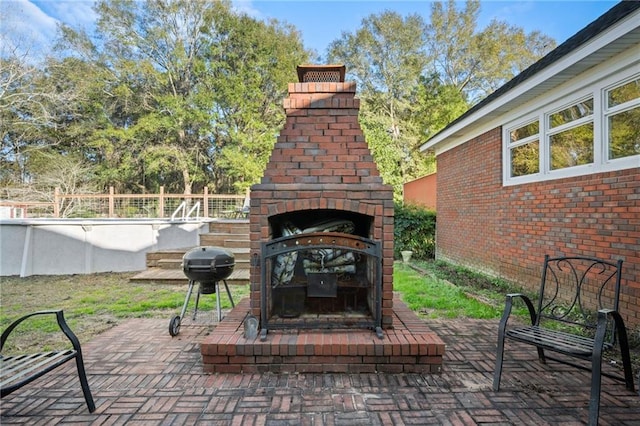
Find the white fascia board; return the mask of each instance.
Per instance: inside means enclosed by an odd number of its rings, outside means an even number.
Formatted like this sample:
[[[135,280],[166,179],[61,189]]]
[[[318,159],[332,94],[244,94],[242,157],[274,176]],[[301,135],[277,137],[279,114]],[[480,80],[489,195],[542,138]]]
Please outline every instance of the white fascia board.
[[[444,152],[457,146],[496,127],[495,121],[501,114],[496,117],[492,117],[493,113],[511,102],[510,109],[518,106],[518,98],[543,83],[551,80],[562,71],[568,70],[572,66],[640,26],[640,11],[636,11],[589,41],[521,83],[511,90],[476,111],[461,121],[442,131],[419,147],[421,152],[431,149],[435,150],[436,154]]]

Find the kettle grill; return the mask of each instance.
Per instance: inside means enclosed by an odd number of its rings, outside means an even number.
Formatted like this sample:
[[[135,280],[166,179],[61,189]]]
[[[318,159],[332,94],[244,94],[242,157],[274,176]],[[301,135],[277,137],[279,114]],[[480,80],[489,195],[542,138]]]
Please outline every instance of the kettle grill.
[[[186,297],[180,315],[174,317],[170,320],[169,329],[170,336],[175,336],[179,334],[180,327],[185,314],[196,282],[200,283],[197,291],[193,319],[196,319],[199,301],[201,294],[216,294],[216,306],[218,323],[222,319],[220,302],[219,281],[223,282],[232,307],[235,307],[232,296],[226,281],[233,271],[235,266],[235,259],[233,254],[224,248],[212,246],[200,246],[187,251],[183,257],[182,265],[184,274],[189,280],[189,284]]]

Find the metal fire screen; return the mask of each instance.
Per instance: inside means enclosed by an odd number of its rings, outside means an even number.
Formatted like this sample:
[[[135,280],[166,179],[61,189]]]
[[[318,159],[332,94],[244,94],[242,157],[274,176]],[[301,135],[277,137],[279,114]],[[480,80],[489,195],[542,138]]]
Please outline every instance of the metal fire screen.
[[[374,330],[379,338],[383,338],[382,327],[382,256],[381,242],[354,235],[335,232],[316,232],[286,236],[262,243],[260,264],[261,274],[261,340],[266,340],[268,329],[333,328],[369,328]],[[286,321],[273,322],[271,316],[270,307],[273,303],[274,291],[284,288],[289,291],[300,290],[300,286],[287,285],[293,274],[293,267],[299,258],[303,261],[306,280],[302,287],[302,293],[295,296],[304,303],[307,297],[320,298],[328,298],[335,297],[337,289],[341,285],[337,275],[350,271],[349,259],[356,257],[367,259],[363,262],[365,270],[366,285],[370,293],[369,317],[355,321],[343,322],[333,317],[332,322],[299,320],[292,318]],[[283,279],[282,275],[290,275]]]

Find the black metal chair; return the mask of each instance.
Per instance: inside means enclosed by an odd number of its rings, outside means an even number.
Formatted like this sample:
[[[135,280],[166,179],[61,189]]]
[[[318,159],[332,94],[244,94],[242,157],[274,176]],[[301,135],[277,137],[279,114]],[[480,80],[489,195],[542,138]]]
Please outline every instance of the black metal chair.
[[[603,375],[625,382],[627,390],[634,391],[627,335],[623,320],[618,311],[621,280],[622,260],[610,262],[595,258],[578,256],[552,258],[546,255],[544,262],[537,306],[524,294],[508,294],[502,318],[499,327],[493,389],[498,392],[500,387],[505,339],[536,346],[539,360],[544,364],[549,359],[571,365],[578,368],[591,371],[591,393],[589,405],[589,425],[598,424],[601,381]],[[625,377],[603,373],[601,365],[603,352],[614,347],[619,343]],[[507,326],[515,299],[523,301],[529,313],[531,325]],[[565,331],[558,324],[578,327],[584,330],[584,334]],[[545,350],[568,356],[560,358],[547,356]],[[590,366],[571,361],[571,357],[591,362]],[[557,325],[549,327],[552,322]]]
[[[81,347],[78,339],[66,323],[62,309],[61,310],[41,311],[26,315],[14,321],[5,329],[0,338],[0,352],[4,346],[7,339],[13,330],[23,321],[34,316],[55,315],[59,327],[72,344],[73,349],[68,349],[13,356],[0,356],[0,397],[4,397],[71,360],[75,360],[79,378],[86,403],[90,412],[95,412],[95,405],[87,379],[83,361]]]

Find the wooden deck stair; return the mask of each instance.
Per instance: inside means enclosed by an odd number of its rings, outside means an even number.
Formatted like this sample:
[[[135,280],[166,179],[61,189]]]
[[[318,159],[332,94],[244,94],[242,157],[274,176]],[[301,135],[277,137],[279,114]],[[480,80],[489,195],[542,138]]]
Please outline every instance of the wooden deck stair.
[[[209,232],[200,236],[200,246],[216,246],[223,247],[232,252],[235,258],[235,267],[233,272],[226,280],[228,284],[249,284],[249,224],[248,219],[231,219],[210,222]],[[162,284],[187,284],[188,280],[182,270],[182,258],[189,249],[164,250],[147,253],[146,258],[147,269],[130,278],[130,282],[152,282]]]

